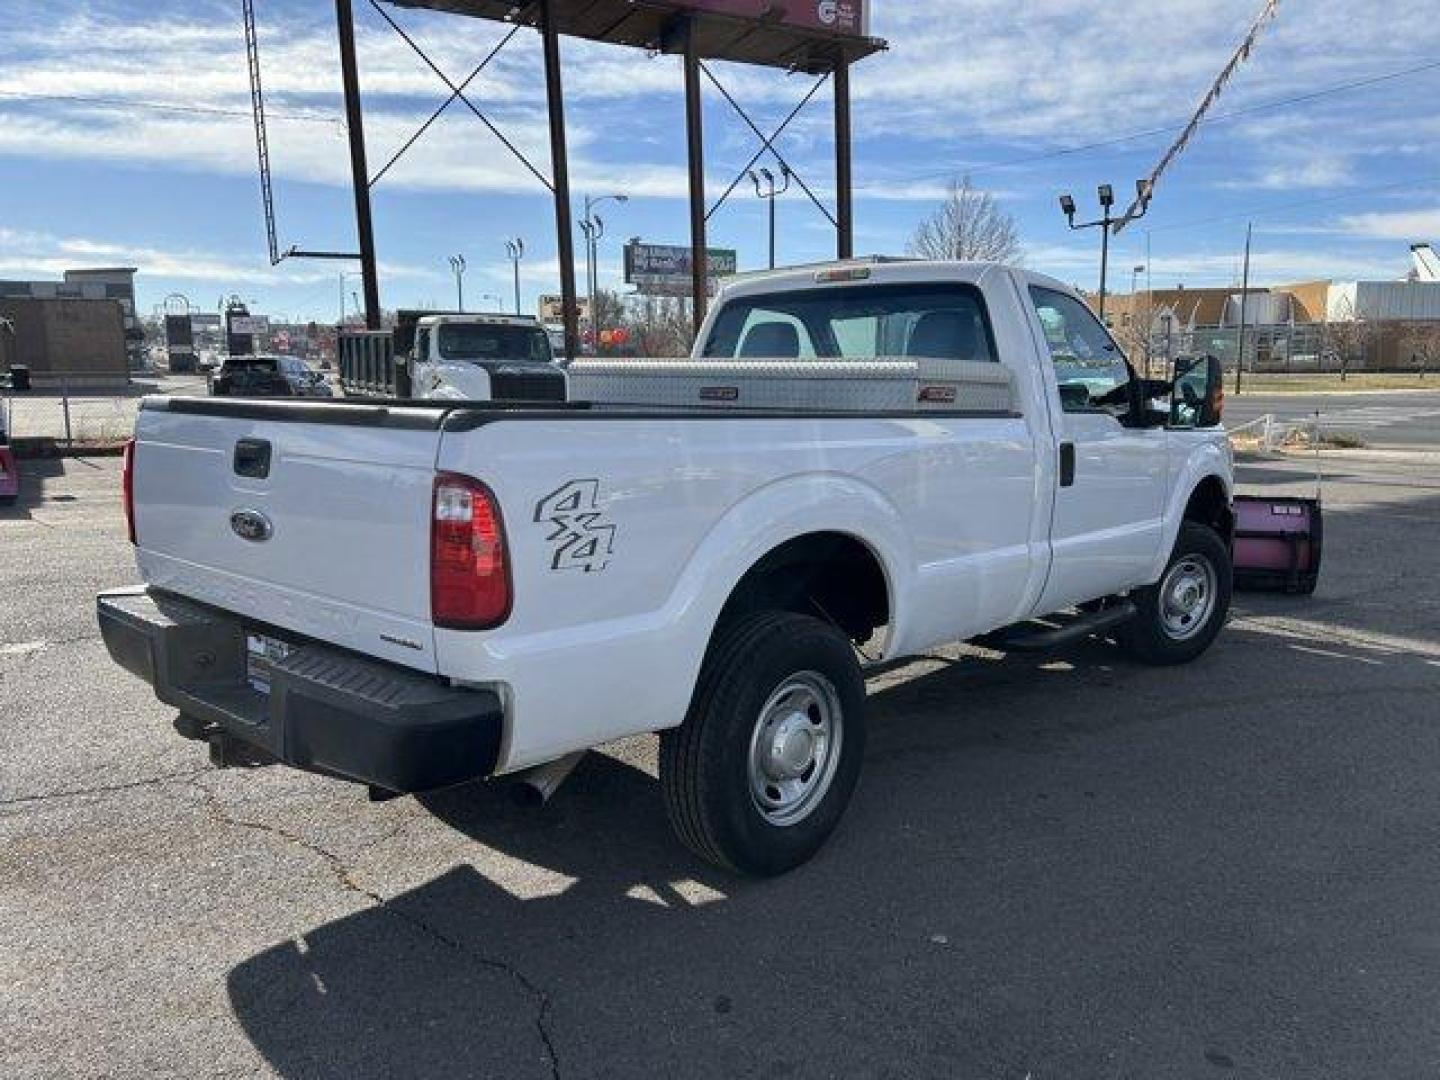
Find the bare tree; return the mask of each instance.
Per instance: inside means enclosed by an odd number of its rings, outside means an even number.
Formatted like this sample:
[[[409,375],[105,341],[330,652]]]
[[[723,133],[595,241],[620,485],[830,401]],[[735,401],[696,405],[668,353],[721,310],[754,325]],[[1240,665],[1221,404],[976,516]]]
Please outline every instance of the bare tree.
[[[1016,223],[1012,216],[1000,209],[992,195],[973,186],[968,175],[958,180],[952,180],[944,203],[919,224],[906,247],[910,255],[928,259],[972,261],[1018,262],[1020,248]]]
[[[1418,366],[1422,377],[1428,373],[1433,363],[1440,359],[1440,322],[1430,321],[1409,323],[1402,332],[1400,340],[1402,348],[1410,353],[1411,364]]]
[[[1323,333],[1326,346],[1338,355],[1341,382],[1346,380],[1353,359],[1358,358],[1363,367],[1369,345],[1374,335],[1374,328],[1370,322],[1362,317],[1354,302],[1344,296],[1338,303],[1323,328]]]

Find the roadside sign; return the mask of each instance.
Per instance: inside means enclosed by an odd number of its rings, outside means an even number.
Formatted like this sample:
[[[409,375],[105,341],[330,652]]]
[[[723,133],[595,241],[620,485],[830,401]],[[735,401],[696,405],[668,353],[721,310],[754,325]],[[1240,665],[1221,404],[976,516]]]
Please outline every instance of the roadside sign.
[[[691,265],[691,250],[688,246],[630,243],[624,248],[626,282],[635,285],[639,294],[657,296],[689,296],[692,288]],[[735,274],[738,268],[738,254],[735,249],[707,249],[707,269],[711,296],[715,293],[718,279]]]
[[[236,315],[231,315],[229,321],[229,333],[236,335],[262,335],[268,333],[269,329],[268,317],[264,316]]]
[[[542,295],[538,298],[537,311],[537,317],[542,323],[553,324],[563,323],[563,298],[558,295]],[[588,321],[590,316],[588,298],[582,296],[577,298],[578,317],[581,322]]]

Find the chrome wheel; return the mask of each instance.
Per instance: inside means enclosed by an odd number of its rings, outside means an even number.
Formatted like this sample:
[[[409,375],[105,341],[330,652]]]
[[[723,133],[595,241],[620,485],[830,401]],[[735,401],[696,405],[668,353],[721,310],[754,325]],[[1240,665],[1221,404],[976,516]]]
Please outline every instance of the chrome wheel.
[[[770,824],[788,827],[808,817],[820,803],[831,786],[840,760],[843,735],[843,715],[837,691],[829,679],[817,672],[809,671],[789,676],[768,698],[754,726],[748,758],[749,783],[752,802]]]
[[[1178,560],[1167,572],[1160,585],[1159,595],[1161,620],[1165,634],[1174,641],[1185,641],[1200,633],[1207,624],[1215,608],[1218,586],[1216,571],[1208,558],[1190,553]]]

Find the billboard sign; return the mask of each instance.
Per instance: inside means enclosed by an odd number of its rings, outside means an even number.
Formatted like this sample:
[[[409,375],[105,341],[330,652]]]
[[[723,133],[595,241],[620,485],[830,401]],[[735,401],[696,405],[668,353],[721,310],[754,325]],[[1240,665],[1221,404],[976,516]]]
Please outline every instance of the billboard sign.
[[[194,345],[192,324],[189,315],[166,315],[165,320],[165,329],[167,350],[172,353],[184,353],[193,352]]]
[[[869,0],[671,0],[676,7],[692,10],[767,21],[790,27],[868,37]]]
[[[691,249],[687,246],[630,243],[624,249],[626,282],[635,285],[639,294],[661,296],[689,296],[692,288]],[[737,250],[710,248],[708,252],[707,267],[710,293],[714,295],[717,279],[737,273],[738,255]]]

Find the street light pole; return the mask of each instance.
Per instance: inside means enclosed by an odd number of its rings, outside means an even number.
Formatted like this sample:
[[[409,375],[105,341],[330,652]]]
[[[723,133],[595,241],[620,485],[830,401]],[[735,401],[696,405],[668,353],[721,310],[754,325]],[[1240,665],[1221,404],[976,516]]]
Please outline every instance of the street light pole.
[[[607,201],[613,201],[619,204],[629,203],[629,196],[621,193],[612,193],[596,197],[587,196],[584,205],[584,215],[581,222],[581,228],[587,242],[587,286],[592,342],[598,341],[598,322],[596,308],[596,301],[598,290],[598,244],[605,234],[604,221],[594,213],[594,208]]]
[[[1136,324],[1136,333],[1143,333],[1143,338],[1145,358],[1145,377],[1149,379],[1150,369],[1150,336],[1152,319],[1147,296],[1147,303],[1142,311],[1137,302],[1138,293],[1137,288],[1139,274],[1147,271],[1147,265],[1137,265],[1132,268],[1132,280],[1130,298],[1130,305],[1132,316]],[[1139,317],[1142,313],[1145,318],[1145,326],[1141,327]]]
[[[1070,228],[1076,230],[1098,227],[1102,230],[1101,266],[1098,309],[1099,318],[1104,323],[1106,306],[1108,274],[1109,244],[1112,228],[1116,220],[1112,215],[1115,200],[1113,188],[1110,184],[1101,184],[1098,189],[1098,197],[1104,215],[1099,219],[1083,223],[1076,223],[1074,219],[1077,208],[1073,197],[1068,194],[1061,195],[1059,201]],[[1135,183],[1141,206],[1139,211],[1127,220],[1137,220],[1147,214],[1153,192],[1147,180],[1140,180]]]
[[[769,233],[769,268],[773,270],[776,266],[776,200],[788,191],[791,185],[793,175],[789,167],[782,162],[783,187],[778,187],[774,174],[767,168],[749,171],[749,177],[756,188],[756,196],[768,203]],[[762,177],[766,185],[762,188]]]
[[[1253,231],[1253,222],[1247,225],[1247,234],[1242,281],[1240,320],[1237,345],[1235,392],[1237,396],[1241,393],[1242,385],[1247,316],[1248,287],[1250,270],[1251,246]]]
[[[512,261],[514,277],[514,295],[515,313],[518,317],[521,313],[520,274],[520,264],[524,257],[525,251],[525,245],[522,238],[518,237],[506,240],[507,257]]]
[[[463,288],[463,278],[467,265],[464,256],[457,254],[449,257],[449,263],[456,280],[457,296],[457,310],[463,314],[465,310]]]

